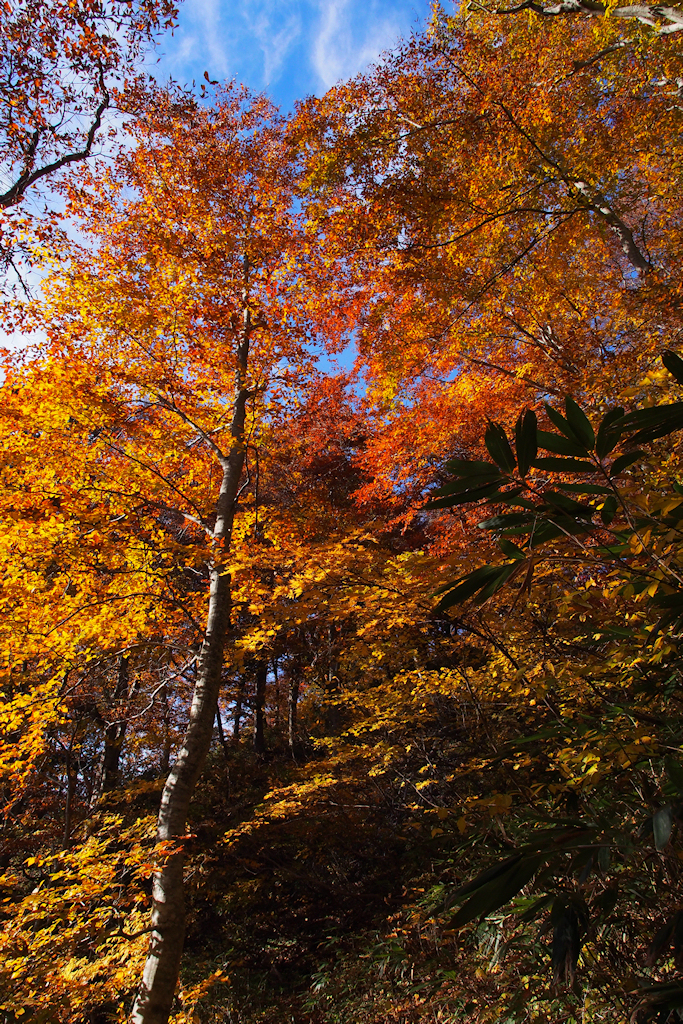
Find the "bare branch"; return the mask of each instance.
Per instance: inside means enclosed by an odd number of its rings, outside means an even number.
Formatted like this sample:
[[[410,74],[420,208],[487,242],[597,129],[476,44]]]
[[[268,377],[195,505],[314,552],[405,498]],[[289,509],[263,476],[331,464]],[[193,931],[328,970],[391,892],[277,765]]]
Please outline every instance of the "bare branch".
[[[97,132],[101,126],[102,115],[110,104],[110,96],[105,83],[103,66],[99,62],[99,85],[102,98],[96,109],[94,117],[86,137],[86,143],[83,149],[67,154],[34,170],[30,169],[40,138],[45,129],[36,129],[26,152],[26,166],[23,172],[11,187],[4,194],[0,195],[0,207],[6,209],[18,203],[29,187],[39,180],[72,163],[84,160],[90,156]]]

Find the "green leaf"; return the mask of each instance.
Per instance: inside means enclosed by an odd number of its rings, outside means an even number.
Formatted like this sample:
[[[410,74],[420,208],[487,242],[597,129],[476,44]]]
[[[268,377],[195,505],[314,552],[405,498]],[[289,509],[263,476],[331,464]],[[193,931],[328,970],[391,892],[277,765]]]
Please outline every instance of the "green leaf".
[[[437,606],[438,611],[444,610],[471,597],[488,584],[498,578],[500,571],[500,566],[492,566],[486,565],[455,581],[453,587],[445,593]]]
[[[584,457],[589,453],[579,443],[566,437],[549,432],[539,430],[537,433],[538,446],[556,454],[577,457]]]
[[[611,452],[618,442],[622,432],[622,427],[619,421],[624,418],[625,412],[622,407],[617,407],[609,411],[603,418],[599,426],[596,441],[596,451],[599,458],[602,459]]]
[[[608,526],[613,520],[617,510],[618,504],[616,497],[612,495],[606,499],[600,512],[601,519],[604,525]]]
[[[629,430],[636,429],[637,433],[631,438],[631,442],[635,444],[647,443],[670,434],[683,428],[683,402],[637,410],[624,418],[624,428]]]
[[[570,518],[557,516],[555,521],[549,519],[541,522],[536,528],[529,542],[529,547],[534,548],[551,540],[564,536],[579,536],[593,529],[592,523],[580,522]]]
[[[485,434],[485,444],[491,456],[499,467],[506,473],[513,473],[516,467],[516,460],[504,429],[499,423],[489,422]]]
[[[582,454],[588,454],[583,446],[581,441],[572,429],[568,422],[560,413],[547,403],[544,403],[547,415],[553,424],[571,441],[582,448]]]
[[[525,410],[518,418],[516,424],[516,439],[517,459],[520,475],[525,476],[536,457],[537,451],[537,419],[535,413],[531,410]]]
[[[451,907],[455,903],[460,902],[466,897],[490,882],[497,879],[519,865],[525,855],[518,853],[481,872],[450,895],[447,902],[447,906]]]
[[[553,894],[547,894],[537,899],[525,900],[523,905],[516,909],[518,916],[518,920],[525,923],[530,922],[536,919],[542,911],[544,911],[555,898]]]
[[[674,609],[674,610],[683,609],[683,593],[679,592],[676,592],[672,594],[658,594],[652,599],[652,603],[658,607]]]
[[[658,810],[652,817],[652,825],[656,850],[661,851],[667,844],[670,837],[673,825],[673,812],[669,805]]]
[[[502,552],[509,557],[519,560],[525,560],[526,556],[525,552],[512,542],[504,538],[499,541],[499,545]]]
[[[644,1000],[637,1005],[641,1008],[644,1003],[656,1008],[663,1008],[665,1012],[683,1007],[683,982],[664,982],[645,986],[641,990]],[[651,1015],[640,1019],[652,1020]]]
[[[481,529],[485,529],[490,531],[507,530],[514,527],[529,525],[534,522],[535,516],[524,513],[508,513],[510,514],[497,515],[482,521],[477,525]]]
[[[437,605],[437,611],[443,611],[472,597],[477,594],[477,603],[481,603],[496,593],[517,569],[520,563],[518,559],[499,565],[486,565],[457,580],[451,589],[446,592]],[[437,594],[444,591],[447,587],[441,587]]]
[[[563,491],[568,491],[573,493],[593,495],[605,495],[614,496],[614,491],[608,487],[591,483],[574,483],[556,482],[555,486],[559,488]]]
[[[521,487],[502,492],[497,500],[502,503],[509,504],[518,507],[527,509],[536,512],[536,505],[532,502],[518,496],[525,489]]]
[[[479,487],[486,486],[494,481],[488,479],[456,478],[443,485],[433,492],[434,496],[438,498],[446,495],[462,493],[469,490]]]
[[[668,777],[671,782],[676,788],[678,792],[683,793],[683,767],[671,756],[667,756],[665,760],[666,769]]]
[[[572,431],[582,445],[588,449],[592,449],[595,443],[595,435],[591,424],[587,416],[574,400],[570,396],[566,396],[565,401],[566,414],[568,423]]]
[[[661,357],[663,365],[674,377],[679,384],[683,384],[683,361],[679,355],[672,350],[666,350]]]
[[[451,459],[445,465],[446,470],[456,476],[475,476],[484,477],[488,476],[495,477],[500,475],[499,467],[488,462],[477,460]]]
[[[481,918],[493,912],[510,901],[531,879],[544,859],[542,854],[518,857],[507,869],[502,871],[492,880],[483,885],[477,887],[474,893],[454,916],[451,923],[453,928],[460,928],[477,918]]]
[[[480,604],[492,597],[510,578],[518,569],[520,565],[519,559],[515,559],[501,567],[497,578],[491,580],[481,591],[477,596],[476,603]]]
[[[458,493],[446,496],[429,502],[425,505],[425,509],[430,510],[452,507],[457,505],[476,502],[484,498],[489,497],[497,492],[500,486],[505,483],[505,479],[499,478],[498,480],[467,490],[462,493]]]
[[[595,473],[597,468],[590,462],[573,458],[566,458],[542,457],[534,460],[533,464],[534,468],[549,470],[554,472]]]
[[[612,464],[609,472],[611,477],[617,476],[639,459],[646,457],[644,452],[638,449],[633,451],[627,452],[618,457]]]
[[[558,508],[575,516],[592,517],[594,511],[591,507],[581,503],[557,491],[551,490],[544,492],[543,496],[551,508]]]

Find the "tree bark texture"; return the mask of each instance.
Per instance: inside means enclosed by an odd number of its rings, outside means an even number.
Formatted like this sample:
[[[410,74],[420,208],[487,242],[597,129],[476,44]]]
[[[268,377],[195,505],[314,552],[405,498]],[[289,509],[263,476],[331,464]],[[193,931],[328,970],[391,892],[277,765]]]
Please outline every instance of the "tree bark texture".
[[[241,726],[241,722],[243,714],[244,692],[244,678],[240,675],[238,679],[233,718],[233,726],[232,741],[235,746],[239,744]]]
[[[288,743],[291,756],[294,758],[296,754],[296,744],[297,716],[300,681],[298,666],[297,666],[291,677],[288,698]]]
[[[153,884],[150,944],[141,983],[131,1016],[131,1024],[167,1024],[177,983],[185,936],[185,907],[183,874],[186,825],[190,802],[210,747],[221,681],[225,640],[230,621],[231,603],[230,578],[218,561],[209,563],[210,592],[206,626],[198,662],[197,674],[187,729],[162,793],[157,830],[160,864],[156,871]],[[230,451],[225,455],[207,435],[205,439],[222,467],[222,480],[215,508],[216,516],[212,537],[227,551],[230,543],[240,480],[245,460],[244,428],[247,402],[250,395],[246,385],[251,322],[248,300],[249,261],[244,259],[244,329],[238,348]]]
[[[127,727],[126,721],[121,718],[115,721],[103,722],[103,749],[96,783],[91,803],[92,808],[96,806],[104,794],[117,788],[119,780],[119,764]],[[129,659],[127,655],[120,654],[116,682],[113,696],[112,707],[115,713],[120,711],[129,696]]]
[[[265,737],[265,704],[267,677],[267,662],[263,661],[258,661],[256,668],[256,686],[254,716],[254,724],[253,743],[255,752],[259,754],[264,754],[266,750]]]

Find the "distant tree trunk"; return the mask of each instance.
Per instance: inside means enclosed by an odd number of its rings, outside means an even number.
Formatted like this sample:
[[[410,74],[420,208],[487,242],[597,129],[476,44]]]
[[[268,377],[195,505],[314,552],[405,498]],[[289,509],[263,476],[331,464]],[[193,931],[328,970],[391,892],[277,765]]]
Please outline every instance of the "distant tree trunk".
[[[244,678],[240,675],[238,679],[233,720],[233,728],[232,741],[234,746],[238,745],[240,737],[241,721],[243,713],[244,691]]]
[[[217,702],[216,711],[216,721],[217,729],[222,750],[226,761],[228,761],[228,750],[220,709],[220,704]]]
[[[231,579],[220,563],[212,562],[208,564],[210,585],[207,620],[199,658],[188,726],[162,794],[156,840],[169,846],[172,852],[162,855],[153,882],[150,944],[142,980],[131,1016],[132,1024],[167,1024],[174,996],[184,944],[185,928],[185,908],[183,874],[184,859],[183,844],[190,801],[210,746],[222,674],[225,640],[230,621],[231,605]],[[222,470],[221,485],[215,508],[216,516],[213,537],[226,552],[230,545],[239,485],[245,459],[244,426],[249,392],[247,388],[247,364],[252,326],[248,300],[249,260],[244,258],[244,329],[238,348],[230,451],[225,456],[208,434],[203,439],[217,457]]]
[[[272,668],[274,679],[274,710],[275,714],[274,723],[275,730],[279,735],[281,720],[280,697],[280,690],[278,670],[278,660],[275,656],[272,663]]]
[[[264,754],[266,750],[265,737],[265,705],[267,674],[267,662],[263,661],[258,661],[256,671],[256,688],[254,718],[254,727],[253,740],[254,750],[259,754]]]
[[[117,788],[119,780],[119,763],[127,727],[127,723],[120,718],[116,721],[103,723],[103,749],[96,781],[91,801],[91,807],[96,807],[104,793],[110,792]],[[122,704],[129,695],[129,659],[127,655],[121,654],[119,658],[117,677],[111,709],[118,714]]]
[[[160,760],[160,771],[162,775],[167,774],[169,770],[172,745],[171,740],[170,715],[168,687],[164,685],[161,691],[163,706],[163,716],[162,720],[163,728],[163,742]]]
[[[77,775],[73,768],[73,750],[78,726],[74,725],[71,738],[66,753],[66,788],[65,815],[63,839],[63,849],[68,849],[71,839],[73,811],[73,804],[77,780]]]
[[[300,685],[300,677],[297,665],[291,677],[288,698],[288,743],[291,756],[294,758],[296,754],[296,741],[297,719],[298,702]]]

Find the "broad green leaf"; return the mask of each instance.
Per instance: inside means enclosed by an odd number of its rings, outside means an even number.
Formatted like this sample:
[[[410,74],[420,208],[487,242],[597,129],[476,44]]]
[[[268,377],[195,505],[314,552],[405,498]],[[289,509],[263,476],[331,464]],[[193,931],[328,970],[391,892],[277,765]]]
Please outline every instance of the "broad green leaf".
[[[516,460],[504,429],[499,423],[489,422],[485,434],[485,443],[489,453],[499,467],[506,473],[513,473],[516,467]]]
[[[600,512],[601,519],[604,525],[608,526],[613,520],[617,510],[618,504],[616,496],[612,495],[606,499]]]
[[[537,451],[537,419],[535,413],[531,410],[525,410],[518,418],[516,424],[516,438],[517,460],[521,476],[525,476],[536,457]]]
[[[560,413],[547,403],[544,403],[547,415],[553,424],[571,441],[582,449],[581,454],[587,454],[582,442],[572,429],[569,423]]]
[[[670,837],[673,825],[673,812],[669,805],[658,810],[652,817],[652,825],[656,850],[661,851],[667,844]]]
[[[552,508],[559,508],[564,512],[570,513],[575,516],[592,517],[594,511],[591,507],[576,501],[566,495],[554,490],[544,492],[544,498]]]
[[[497,500],[503,503],[518,507],[524,508],[535,512],[536,506],[534,503],[526,499],[519,497],[519,494],[525,489],[520,487],[503,492]]]
[[[523,853],[518,853],[481,872],[450,895],[447,902],[448,907],[460,902],[466,897],[490,882],[509,872],[520,864],[524,857]]]
[[[683,360],[677,353],[672,350],[668,350],[663,353],[661,358],[664,366],[674,377],[679,384],[683,384]]]
[[[509,557],[519,560],[526,560],[526,553],[516,545],[510,541],[504,538],[499,541],[499,545],[502,552]]]
[[[498,576],[490,581],[481,591],[476,598],[476,603],[480,604],[492,597],[511,577],[520,568],[520,561],[516,559],[510,562],[501,567]]]
[[[479,487],[486,486],[494,481],[488,479],[456,478],[443,485],[433,492],[434,496],[438,498],[453,494],[461,493]]]
[[[598,457],[602,459],[611,452],[618,442],[622,432],[622,428],[620,422],[623,418],[625,414],[625,409],[618,407],[609,411],[603,418],[599,426],[595,446]]]
[[[551,894],[547,894],[537,899],[524,900],[524,905],[515,908],[519,921],[526,923],[535,920],[539,915],[543,911],[552,903],[555,897]]]
[[[484,498],[489,497],[497,492],[500,486],[504,484],[506,480],[501,479],[467,490],[465,492],[453,494],[427,503],[424,508],[429,510],[452,507],[456,505],[476,502]]]
[[[595,435],[591,424],[587,416],[579,406],[570,396],[566,396],[565,401],[566,415],[568,423],[572,431],[582,445],[588,449],[592,449],[595,443]]]
[[[438,610],[444,610],[471,597],[483,588],[492,582],[496,582],[501,574],[501,566],[492,566],[488,565],[478,569],[456,581],[452,589],[445,593],[438,605]]]
[[[635,450],[624,453],[613,462],[609,472],[611,477],[617,476],[629,466],[638,460],[645,457],[645,453],[640,450]]]
[[[544,858],[541,854],[522,857],[514,864],[491,881],[477,889],[455,915],[451,923],[453,928],[459,928],[478,918],[486,916],[512,900],[517,894],[533,877]]]
[[[529,541],[529,546],[534,548],[551,540],[564,536],[579,536],[593,529],[592,522],[578,521],[567,517],[557,516],[553,519],[547,519],[539,523]]]
[[[544,449],[560,455],[578,457],[585,457],[588,453],[584,447],[574,440],[571,440],[567,437],[549,432],[538,430],[537,435],[538,446]]]
[[[591,463],[587,461],[574,458],[566,458],[542,457],[534,460],[533,464],[534,468],[549,470],[554,472],[575,473],[596,473],[596,467]]]
[[[613,489],[608,487],[592,483],[574,483],[556,482],[555,486],[559,488],[563,491],[568,491],[573,493],[593,495],[607,495],[613,497],[614,493]]]
[[[491,531],[506,530],[513,527],[523,526],[532,524],[536,518],[532,515],[524,513],[508,513],[510,514],[496,515],[478,523],[479,528]]]
[[[625,419],[625,427],[629,430],[636,428],[636,432],[630,440],[635,444],[647,443],[683,429],[683,403],[676,403],[669,405],[656,407],[652,409],[641,409],[628,415]]]
[[[669,779],[680,793],[683,793],[683,767],[671,756],[667,756],[665,760],[666,769]]]
[[[676,592],[672,594],[657,594],[653,599],[653,604],[658,607],[667,608],[676,610],[680,609],[683,610],[683,593],[679,592]]]
[[[657,1008],[662,1008],[666,1011],[683,1007],[683,982],[673,982],[657,983],[642,987],[640,991],[643,997],[643,1001]],[[652,1020],[651,1015],[643,1019]]]

